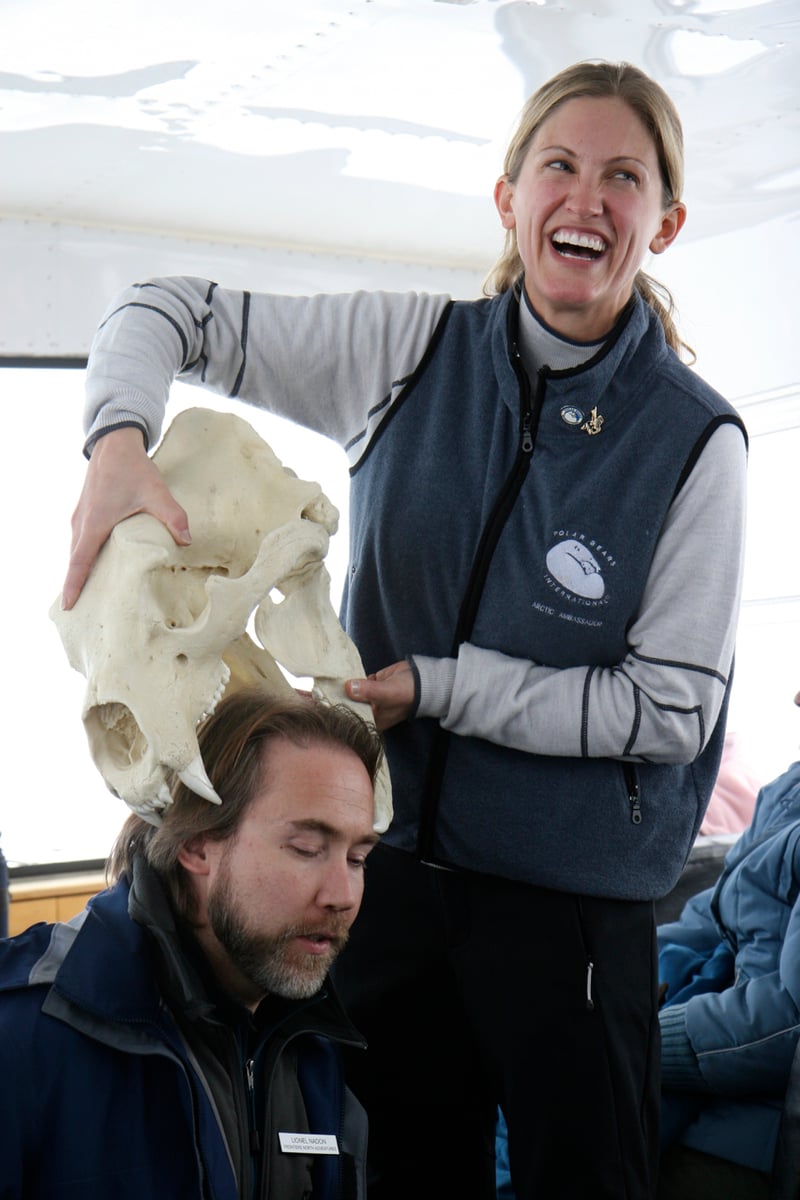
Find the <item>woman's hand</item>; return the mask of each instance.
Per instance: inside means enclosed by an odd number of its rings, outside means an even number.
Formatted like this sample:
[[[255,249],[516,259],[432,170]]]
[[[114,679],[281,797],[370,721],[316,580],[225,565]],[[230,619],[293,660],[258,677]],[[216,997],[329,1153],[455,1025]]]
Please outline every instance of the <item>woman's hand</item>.
[[[408,661],[402,660],[377,672],[364,679],[347,680],[345,689],[349,697],[355,701],[371,705],[376,728],[382,732],[401,722],[407,718],[415,703],[415,687],[414,676]]]
[[[62,608],[69,609],[75,604],[99,552],[115,525],[135,513],[147,512],[162,521],[178,545],[189,545],[191,540],[186,513],[173,498],[157,468],[147,454],[142,433],[138,428],[123,428],[106,434],[96,442],[89,463],[83,489],[72,518],[72,540],[69,566],[62,591]]]

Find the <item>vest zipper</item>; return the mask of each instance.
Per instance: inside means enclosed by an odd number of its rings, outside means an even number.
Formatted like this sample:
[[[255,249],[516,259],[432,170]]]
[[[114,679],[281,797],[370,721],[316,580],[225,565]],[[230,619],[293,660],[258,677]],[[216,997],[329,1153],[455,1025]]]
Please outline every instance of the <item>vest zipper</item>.
[[[503,529],[514,506],[529,470],[545,385],[546,369],[539,372],[535,394],[531,392],[530,383],[522,365],[519,353],[514,349],[512,360],[519,385],[520,407],[520,434],[519,449],[509,474],[499,492],[482,532],[466,589],[463,597],[450,654],[456,658],[461,644],[470,638],[493,555]]]
[[[500,490],[481,534],[460,608],[451,650],[451,657],[457,657],[460,645],[469,640],[494,552],[503,529],[514,506],[529,470],[548,371],[546,367],[539,370],[535,392],[531,390],[530,382],[514,340],[512,340],[511,361],[519,386],[520,417],[518,450],[513,465]],[[426,784],[421,806],[417,850],[420,860],[437,865],[433,851],[436,818],[450,735],[438,725],[431,752]]]
[[[521,449],[524,454],[528,455],[532,454],[533,448],[533,441],[531,429],[533,416],[530,408],[523,413],[522,424],[522,430]]]

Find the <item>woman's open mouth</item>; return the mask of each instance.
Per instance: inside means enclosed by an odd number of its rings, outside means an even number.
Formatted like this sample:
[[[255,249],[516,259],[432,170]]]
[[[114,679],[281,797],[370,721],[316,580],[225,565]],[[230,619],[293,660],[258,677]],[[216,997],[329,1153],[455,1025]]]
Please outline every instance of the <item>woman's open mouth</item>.
[[[568,230],[558,230],[551,236],[551,243],[554,249],[563,257],[587,260],[597,260],[604,254],[608,247],[607,241],[599,235],[580,233]]]

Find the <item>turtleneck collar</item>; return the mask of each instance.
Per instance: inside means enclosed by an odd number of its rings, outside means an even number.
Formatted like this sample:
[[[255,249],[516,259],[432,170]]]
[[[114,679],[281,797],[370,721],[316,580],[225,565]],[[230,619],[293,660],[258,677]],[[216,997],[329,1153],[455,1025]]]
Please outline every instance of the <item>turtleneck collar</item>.
[[[528,374],[532,378],[544,365],[553,371],[569,370],[580,366],[595,356],[611,335],[589,342],[576,341],[565,337],[546,324],[533,308],[522,283],[520,287],[519,322],[519,351]]]

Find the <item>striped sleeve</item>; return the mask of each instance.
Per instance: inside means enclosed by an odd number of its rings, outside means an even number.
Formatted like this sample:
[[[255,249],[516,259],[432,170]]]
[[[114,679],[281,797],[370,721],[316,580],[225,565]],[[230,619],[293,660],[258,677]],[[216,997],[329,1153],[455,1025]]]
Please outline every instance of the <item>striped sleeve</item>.
[[[175,276],[132,286],[114,300],[95,335],[88,364],[84,421],[88,447],[104,432],[128,423],[141,426],[151,447],[159,438],[174,378],[262,408],[328,436],[358,456],[376,414],[392,402],[404,377],[413,373],[451,300],[447,296],[412,293],[355,292],[351,294],[293,297],[229,290],[202,279]]]

